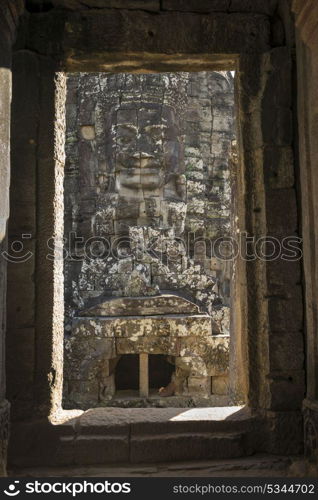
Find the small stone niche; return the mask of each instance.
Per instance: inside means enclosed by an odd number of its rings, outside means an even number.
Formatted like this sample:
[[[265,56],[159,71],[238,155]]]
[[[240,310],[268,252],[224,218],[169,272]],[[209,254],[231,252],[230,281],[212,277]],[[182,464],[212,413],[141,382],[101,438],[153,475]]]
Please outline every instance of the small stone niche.
[[[127,394],[130,393],[134,395],[138,394],[139,388],[139,354],[125,354],[127,355],[122,355],[120,359],[117,364],[115,371],[115,383],[116,393],[123,391]]]
[[[158,395],[160,387],[166,387],[171,381],[173,373],[174,373],[175,367],[172,363],[168,362],[167,356],[158,354],[159,355],[149,355],[149,367],[148,371],[149,381],[149,390],[151,395]]]
[[[115,380],[116,396],[139,396],[140,384],[140,356],[137,354],[129,354],[125,355],[122,355],[116,367],[115,374]],[[170,382],[175,369],[174,363],[168,361],[168,357],[164,355],[148,355],[148,377],[147,372],[143,374],[147,380],[145,380],[145,384],[149,387],[149,397],[159,395],[159,389],[162,387],[166,387]]]

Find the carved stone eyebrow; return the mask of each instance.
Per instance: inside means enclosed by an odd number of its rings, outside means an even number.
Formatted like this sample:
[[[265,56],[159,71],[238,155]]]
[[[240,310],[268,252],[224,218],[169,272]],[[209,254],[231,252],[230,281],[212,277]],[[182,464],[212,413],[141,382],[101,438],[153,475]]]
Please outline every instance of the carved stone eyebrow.
[[[133,131],[137,131],[137,126],[136,126],[132,124],[116,124],[115,127],[117,129],[121,127],[121,128],[125,128]]]
[[[159,129],[163,130],[168,128],[167,125],[161,124],[154,124],[152,125],[148,125],[143,128],[146,130],[155,129]]]

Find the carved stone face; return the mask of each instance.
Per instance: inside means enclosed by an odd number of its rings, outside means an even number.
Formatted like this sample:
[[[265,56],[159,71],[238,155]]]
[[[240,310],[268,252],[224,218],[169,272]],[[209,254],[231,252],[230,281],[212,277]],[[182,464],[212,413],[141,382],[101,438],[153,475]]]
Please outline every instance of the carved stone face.
[[[112,137],[112,161],[116,175],[116,189],[123,197],[136,198],[151,196],[155,194],[162,195],[162,188],[183,169],[183,147],[180,137],[179,125],[173,108],[163,105],[142,103],[139,108],[131,109],[123,107],[112,112],[116,114],[111,131]]]

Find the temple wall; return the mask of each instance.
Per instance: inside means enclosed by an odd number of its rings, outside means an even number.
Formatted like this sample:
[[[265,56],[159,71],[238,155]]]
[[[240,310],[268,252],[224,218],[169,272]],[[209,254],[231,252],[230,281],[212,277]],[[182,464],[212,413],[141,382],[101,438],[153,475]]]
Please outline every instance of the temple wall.
[[[30,1],[16,47],[14,80],[20,79],[19,88],[13,95],[15,118],[12,163],[12,199],[25,200],[12,219],[12,237],[37,230],[34,240],[28,242],[35,258],[24,265],[11,268],[8,320],[8,347],[7,396],[11,403],[14,418],[28,423],[37,437],[38,417],[46,418],[60,406],[63,358],[61,350],[63,331],[63,277],[59,260],[47,260],[47,239],[53,239],[53,257],[57,257],[61,233],[63,159],[61,133],[61,116],[56,119],[56,88],[63,95],[63,83],[55,81],[57,71],[127,72],[228,70],[236,65],[240,132],[239,143],[240,159],[237,195],[238,232],[246,231],[251,237],[300,235],[300,201],[297,197],[297,111],[295,105],[296,90],[291,84],[295,79],[294,23],[288,0],[247,1],[137,0],[117,3],[114,9],[115,1],[74,0]],[[291,454],[301,452],[303,440],[301,408],[305,390],[304,373],[302,272],[299,260],[290,263],[281,259],[274,262],[253,261],[237,263],[238,279],[235,291],[235,339],[231,371],[235,376],[233,392],[262,415],[265,427],[259,430],[259,450]],[[24,430],[17,438],[20,447],[26,449],[23,439],[31,434]],[[307,349],[313,368],[317,363],[311,344]],[[306,291],[306,305],[310,304],[310,283]],[[306,161],[301,160],[299,170],[305,171]],[[304,201],[310,200],[304,187]],[[6,48],[3,52],[5,58],[11,53]],[[315,184],[307,183],[314,190]]]
[[[81,356],[74,344],[77,336],[83,337],[77,326],[73,329],[74,317],[89,306],[107,297],[136,296],[150,296],[168,292],[181,294],[201,307],[201,311],[211,315],[213,335],[230,335],[230,296],[231,262],[219,243],[231,235],[231,152],[235,137],[234,108],[234,78],[230,72],[191,73],[148,75],[131,75],[83,74],[68,76],[65,188],[65,265],[66,362],[66,382],[74,371],[73,349],[80,361]],[[161,153],[164,160],[162,188],[155,170],[136,181],[131,167],[117,167],[119,157],[126,155],[122,162],[134,163],[133,157],[139,154],[160,157]],[[219,371],[212,368],[202,370],[203,376],[220,375],[219,386],[215,380],[215,391],[225,393],[227,370]],[[159,339],[152,339],[153,352],[180,357],[180,346],[158,346]],[[118,257],[115,245],[119,238],[131,240],[124,252],[130,253]],[[123,338],[116,351],[135,352]],[[137,127],[141,137],[134,138],[132,130]],[[134,330],[132,318],[128,323],[132,335]],[[173,143],[176,128],[179,135]],[[183,242],[182,248],[178,247],[178,239]],[[229,350],[226,342],[224,350]],[[194,374],[200,375],[198,368]],[[162,334],[152,333],[155,337]]]

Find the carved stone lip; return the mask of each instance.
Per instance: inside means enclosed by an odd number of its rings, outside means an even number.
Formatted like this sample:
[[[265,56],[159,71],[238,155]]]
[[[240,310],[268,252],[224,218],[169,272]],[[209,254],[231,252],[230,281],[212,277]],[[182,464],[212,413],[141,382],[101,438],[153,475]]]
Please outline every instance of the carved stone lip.
[[[138,168],[143,170],[146,168],[163,168],[164,166],[162,158],[142,158],[141,160],[134,158],[127,158],[127,162],[125,162],[122,166],[121,170],[127,169],[128,170],[134,168]]]
[[[79,311],[78,316],[117,316],[144,315],[179,314],[192,314],[205,315],[200,310],[199,306],[191,301],[180,296],[180,295],[170,293],[161,295],[134,297],[124,297],[108,298],[103,300],[99,303],[83,311]]]
[[[127,175],[136,174],[136,175],[140,174],[144,175],[151,174],[158,174],[159,172],[160,166],[148,166],[148,165],[144,167],[137,166],[139,167],[134,167],[127,169]]]

